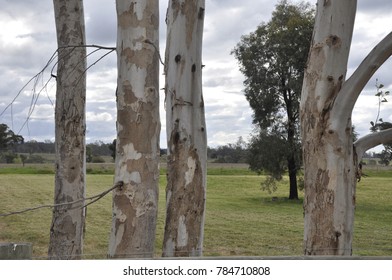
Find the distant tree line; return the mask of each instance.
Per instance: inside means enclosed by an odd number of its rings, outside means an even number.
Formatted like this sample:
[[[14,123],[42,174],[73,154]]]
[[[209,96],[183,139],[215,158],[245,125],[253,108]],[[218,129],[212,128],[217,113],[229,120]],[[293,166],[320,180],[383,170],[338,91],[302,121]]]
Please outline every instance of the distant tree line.
[[[27,163],[44,163],[50,161],[42,155],[46,154],[55,154],[55,143],[50,140],[41,141],[31,140],[25,142],[23,137],[21,135],[17,135],[4,124],[0,124],[1,128],[0,135],[0,143],[1,147],[0,152],[0,163],[15,163],[20,162],[24,164]],[[216,147],[208,147],[207,155],[210,161],[218,163],[249,163],[248,145],[240,136],[236,142],[218,146]],[[98,163],[105,162],[105,157],[111,157],[112,161],[114,161],[116,149],[116,139],[111,143],[105,143],[102,141],[97,141],[86,145],[86,162]],[[160,149],[161,156],[167,154],[167,149]]]
[[[229,144],[219,146],[214,148],[208,147],[207,152],[208,158],[214,162],[219,163],[248,163],[248,150],[247,143],[240,136],[235,143],[227,143]]]
[[[33,140],[25,142],[23,137],[14,133],[4,124],[0,124],[0,163],[13,163],[17,162],[26,163],[44,163],[49,161],[41,154],[55,154],[55,144],[50,140],[46,140],[41,142]],[[245,142],[242,137],[239,137],[236,142],[226,144],[215,147],[208,147],[207,154],[209,161],[217,163],[249,163],[251,168],[257,164],[252,161],[255,155],[252,155],[249,150],[250,144]],[[86,145],[86,161],[93,163],[101,163],[107,161],[108,156],[114,162],[116,147],[116,139],[111,143],[105,143],[102,141],[97,141]],[[377,164],[388,166],[392,158],[392,149],[387,145],[381,153],[366,153],[363,159],[367,159],[362,164],[376,165]],[[168,149],[160,149],[161,156],[166,155]]]

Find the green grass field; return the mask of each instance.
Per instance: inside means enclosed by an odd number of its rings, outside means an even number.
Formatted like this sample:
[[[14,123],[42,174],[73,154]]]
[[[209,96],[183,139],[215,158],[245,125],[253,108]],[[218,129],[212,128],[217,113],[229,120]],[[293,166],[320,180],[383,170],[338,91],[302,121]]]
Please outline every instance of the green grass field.
[[[300,201],[290,201],[286,199],[288,192],[288,180],[281,181],[277,192],[271,194],[261,191],[260,184],[263,178],[251,172],[242,166],[232,166],[223,165],[210,167],[208,173],[207,206],[204,245],[204,256],[289,256],[302,254],[303,236],[303,219],[302,192]],[[392,174],[385,172],[368,171],[369,176],[362,179],[357,188],[357,201],[353,249],[353,255],[372,256],[392,256]],[[34,172],[21,172],[20,167],[13,170],[0,168],[0,213],[13,211],[45,204],[53,204],[53,192],[54,176],[49,172],[42,174],[31,174]],[[0,242],[33,242],[33,258],[46,258],[51,218],[51,209],[41,209],[36,211],[7,217],[0,217]],[[86,259],[97,258],[106,258],[111,221],[111,195],[109,195],[88,207],[84,253]],[[88,196],[100,193],[110,187],[113,182],[113,175],[93,173],[87,176],[87,192]],[[160,197],[156,244],[156,256],[161,256],[164,223],[165,191],[166,177],[161,175],[160,184]],[[43,166],[34,168],[38,170],[46,170]]]

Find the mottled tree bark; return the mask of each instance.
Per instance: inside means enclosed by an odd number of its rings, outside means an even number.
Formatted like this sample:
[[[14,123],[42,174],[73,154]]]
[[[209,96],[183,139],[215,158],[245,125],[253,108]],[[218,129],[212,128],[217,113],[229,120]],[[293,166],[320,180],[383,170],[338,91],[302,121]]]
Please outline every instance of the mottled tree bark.
[[[331,1],[319,0],[312,44],[307,67],[305,74],[301,102],[301,123],[305,176],[305,191],[304,212],[305,216],[304,251],[306,255],[351,255],[352,247],[356,184],[359,171],[359,161],[363,154],[370,146],[365,143],[377,144],[387,140],[373,141],[359,141],[353,146],[351,115],[356,101],[363,88],[376,70],[392,53],[392,42],[391,38],[386,37],[389,45],[383,41],[368,56],[348,80],[345,79],[356,10],[357,0],[337,1]],[[376,137],[391,137],[392,133],[371,136],[372,140]]]
[[[115,183],[123,182],[123,186],[113,192],[113,215],[109,246],[109,257],[116,258],[128,258],[153,257],[154,252],[157,212],[159,176],[159,140],[160,130],[159,107],[159,55],[157,51],[159,42],[158,30],[159,22],[159,5],[158,0],[142,0],[130,1],[116,0],[118,25],[117,44],[118,65],[117,114],[117,133],[115,169]]]
[[[168,153],[168,167],[166,197],[167,202],[166,209],[166,218],[163,249],[163,256],[169,257],[178,256],[200,256],[202,252],[204,225],[206,190],[206,129],[203,98],[202,93],[202,41],[205,5],[205,1],[197,0],[170,0],[167,15],[167,41],[165,63],[166,84],[165,89],[166,98]]]
[[[56,93],[55,124],[56,167],[54,204],[67,203],[85,198],[85,107],[86,85],[86,59],[85,40],[85,29],[82,0],[53,0],[54,6],[58,48],[57,88]],[[82,203],[54,208],[51,228],[48,254],[50,259],[80,259],[83,252],[83,234],[85,215]]]

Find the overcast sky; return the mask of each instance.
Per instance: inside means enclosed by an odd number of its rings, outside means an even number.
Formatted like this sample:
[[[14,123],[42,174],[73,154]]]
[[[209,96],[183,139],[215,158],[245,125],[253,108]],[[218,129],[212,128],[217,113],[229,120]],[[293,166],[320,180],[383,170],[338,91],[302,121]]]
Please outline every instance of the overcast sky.
[[[54,114],[55,84],[52,80],[40,94],[33,93],[31,84],[18,94],[26,82],[43,68],[57,47],[54,20],[53,5],[51,0],[0,0],[0,113],[18,96],[11,106],[0,117],[0,123],[6,123],[15,132],[24,136],[26,141],[33,140],[41,141],[48,140],[54,141]],[[252,131],[252,112],[243,94],[243,77],[239,71],[237,61],[230,53],[242,36],[255,30],[258,24],[269,21],[277,0],[206,0],[206,13],[203,46],[203,62],[206,66],[203,71],[203,88],[206,111],[208,146],[216,146],[235,142],[241,135],[246,140]],[[115,123],[116,119],[115,91],[116,85],[116,56],[113,52],[88,71],[87,90],[87,142],[99,141],[110,142],[116,137]],[[358,0],[358,9],[347,78],[377,42],[392,30],[392,0]],[[84,0],[87,40],[87,44],[98,44],[108,46],[115,46],[116,40],[115,0]],[[377,111],[377,99],[374,95],[376,78],[385,85],[386,89],[392,90],[392,63],[390,59],[372,78],[359,99],[353,114],[353,122],[362,137],[369,132],[370,121],[375,121]],[[164,55],[166,26],[164,21],[168,0],[160,0],[160,52]],[[390,102],[382,104],[381,118],[392,122],[392,98]],[[166,148],[165,114],[161,98],[161,146]],[[38,82],[38,89],[50,78],[50,70]],[[29,113],[32,104],[36,104],[27,124],[23,126]],[[89,63],[93,63],[98,56],[89,58]],[[312,0],[308,3],[315,5],[316,0]],[[165,82],[162,76],[160,88]]]

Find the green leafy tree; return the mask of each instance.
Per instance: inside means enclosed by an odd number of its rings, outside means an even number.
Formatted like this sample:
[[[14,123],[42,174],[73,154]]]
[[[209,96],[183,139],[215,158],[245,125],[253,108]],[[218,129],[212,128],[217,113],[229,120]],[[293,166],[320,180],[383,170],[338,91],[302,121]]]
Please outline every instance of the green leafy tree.
[[[0,160],[7,163],[12,163],[17,157],[17,155],[14,150],[15,145],[18,144],[23,143],[24,140],[22,136],[16,134],[11,130],[9,128],[6,124],[0,124]]]
[[[93,156],[92,150],[91,146],[88,146],[87,144],[86,149],[86,162],[90,162],[88,163],[92,162]]]
[[[233,52],[240,65],[240,71],[245,75],[245,95],[253,111],[253,122],[259,131],[252,137],[250,145],[250,167],[254,170],[267,172],[271,176],[268,181],[281,179],[284,172],[288,170],[290,181],[290,199],[298,199],[297,182],[297,173],[300,167],[299,110],[299,102],[305,65],[311,41],[314,18],[314,11],[309,4],[302,3],[294,5],[282,0],[277,5],[270,21],[259,25],[256,31],[242,37]],[[276,154],[271,153],[276,150]]]
[[[10,131],[9,127],[5,124],[0,124],[0,151],[4,151],[9,149],[13,147],[14,145],[25,142],[24,141],[23,136],[15,134],[11,129]]]

